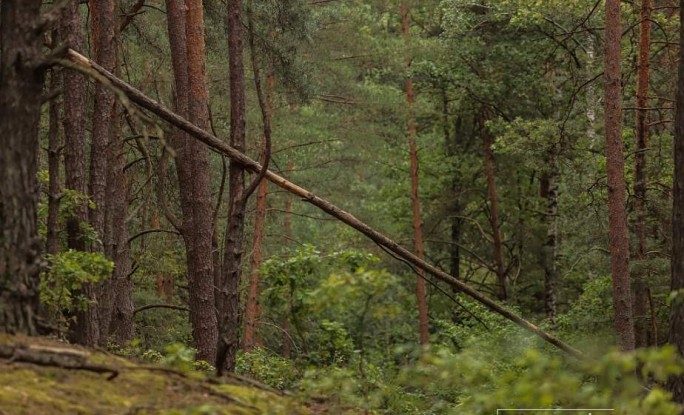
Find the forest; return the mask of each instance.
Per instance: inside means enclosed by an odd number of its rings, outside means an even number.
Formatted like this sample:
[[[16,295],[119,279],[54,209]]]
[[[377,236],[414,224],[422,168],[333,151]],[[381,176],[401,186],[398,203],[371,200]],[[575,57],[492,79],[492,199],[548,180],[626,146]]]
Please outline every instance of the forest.
[[[684,51],[683,0],[0,0],[0,414],[613,414],[684,415]]]

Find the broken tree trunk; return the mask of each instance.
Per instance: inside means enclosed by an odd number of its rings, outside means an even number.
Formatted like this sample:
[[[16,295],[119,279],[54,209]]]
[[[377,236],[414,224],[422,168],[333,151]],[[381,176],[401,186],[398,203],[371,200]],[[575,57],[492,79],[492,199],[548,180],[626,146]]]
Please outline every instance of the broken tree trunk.
[[[352,215],[305,189],[268,170],[265,175],[266,179],[285,190],[297,196],[360,232],[380,246],[414,266],[427,272],[477,301],[490,310],[513,322],[517,325],[576,358],[585,358],[583,353],[545,331],[464,283],[456,279],[447,273],[419,258],[414,254],[391,239],[375,230]],[[130,101],[153,113],[174,126],[181,129],[216,151],[243,165],[247,170],[258,173],[263,166],[211,134],[197,127],[185,119],[174,113],[122,80],[117,78],[89,59],[71,49],[66,53],[70,62],[65,62],[64,66],[92,74],[94,70],[100,76],[96,78],[104,77],[113,87],[120,89],[119,97]]]

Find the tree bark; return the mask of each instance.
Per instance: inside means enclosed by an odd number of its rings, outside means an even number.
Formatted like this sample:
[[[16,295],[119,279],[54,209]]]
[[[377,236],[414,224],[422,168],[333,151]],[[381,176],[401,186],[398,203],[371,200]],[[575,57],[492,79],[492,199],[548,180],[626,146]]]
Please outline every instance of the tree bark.
[[[544,307],[546,315],[552,327],[555,327],[556,311],[556,285],[558,281],[557,260],[558,202],[558,181],[559,177],[558,162],[555,148],[551,148],[546,163],[548,170],[544,175],[542,179],[542,195],[546,200],[546,208],[545,221],[547,226],[546,239],[542,248],[542,252],[541,259],[544,272]]]
[[[674,148],[674,168],[672,230],[671,283],[671,290],[680,293],[679,301],[673,302],[670,315],[669,342],[676,347],[680,355],[684,357],[684,303],[681,299],[681,293],[684,288],[684,48],[680,48],[679,57],[678,78],[676,100]],[[684,405],[684,375],[670,377],[668,384],[668,388],[673,395],[673,401]],[[684,22],[684,0],[679,0],[680,18]],[[679,38],[680,44],[684,45],[684,26],[681,27]]]
[[[646,155],[649,139],[648,112],[644,108],[648,107],[649,74],[650,62],[650,41],[652,0],[641,0],[639,50],[637,69],[636,118],[636,132],[637,150],[635,156],[634,209],[636,214],[636,222],[635,226],[637,241],[636,258],[642,265],[633,277],[634,287],[634,299],[635,347],[648,347],[649,343],[649,330],[650,326],[648,273],[645,266],[647,247],[646,220],[647,187],[646,164]]]
[[[256,207],[250,271],[247,303],[245,309],[245,319],[244,350],[250,351],[256,346],[261,346],[262,342],[257,332],[256,326],[261,314],[261,309],[259,301],[261,278],[259,271],[262,261],[263,240],[265,235],[265,227],[267,207],[268,180],[261,180],[257,189]],[[269,157],[266,140],[270,141],[271,130],[270,123],[273,108],[272,99],[275,82],[274,72],[269,71],[267,78],[265,107],[263,113],[264,135],[264,148],[262,152],[262,161]],[[252,50],[252,59],[255,58],[256,51]],[[254,70],[255,80],[258,75],[258,70]]]
[[[486,123],[489,119],[488,109],[484,107],[481,124],[481,131],[483,142],[485,171],[487,184],[487,190],[489,202],[489,218],[492,229],[493,240],[493,244],[498,285],[498,298],[503,301],[507,299],[507,294],[506,279],[503,256],[503,246],[500,229],[499,212],[495,176],[494,157],[492,149],[493,138],[486,125]]]
[[[424,244],[422,230],[421,209],[419,191],[419,165],[417,143],[416,139],[417,133],[416,121],[413,112],[415,98],[412,80],[407,76],[405,80],[405,87],[409,116],[407,130],[410,165],[411,190],[412,222],[414,234],[414,251],[417,257],[424,259]],[[424,271],[417,269],[416,288],[416,294],[418,307],[419,327],[419,340],[421,345],[429,344],[429,327],[425,282],[426,275]],[[406,42],[409,42],[408,6],[403,1],[401,5],[402,32]],[[411,59],[406,59],[406,69],[410,70]]]
[[[198,351],[198,358],[210,362],[215,361],[217,337],[217,319],[215,310],[212,247],[213,226],[210,187],[209,158],[207,149],[178,130],[172,134],[170,141],[176,151],[176,168],[181,199],[182,221],[181,232],[185,241],[190,295],[190,317],[194,344]],[[206,83],[203,4],[201,0],[186,0],[184,7],[180,0],[167,0],[169,35],[174,70],[176,106],[181,113],[185,112],[192,123],[203,130],[209,129],[208,94]]]
[[[624,160],[621,130],[622,126],[621,83],[621,39],[620,0],[606,0],[605,39],[605,139],[608,192],[609,230],[612,283],[613,289],[614,325],[619,349],[625,351],[634,350],[634,332],[629,267],[629,241],[626,214],[626,186],[624,176]]]
[[[285,300],[287,307],[282,319],[282,337],[281,335],[282,353],[285,358],[291,358],[291,344],[292,342],[290,332],[290,317],[292,314],[292,300],[288,289]],[[283,228],[286,238],[285,243],[288,247],[291,243],[292,235],[292,224],[291,220],[292,216],[292,195],[287,192],[285,202],[285,215]],[[293,165],[292,156],[288,157],[287,171],[289,174],[293,169]]]
[[[61,141],[59,124],[60,122],[60,100],[56,97],[50,100],[49,109],[48,148],[48,174],[49,178],[48,195],[47,236],[46,247],[49,254],[54,255],[58,253],[60,249],[59,226],[59,211],[61,195],[60,172]],[[62,71],[55,67],[50,72],[49,92],[55,91],[60,89],[62,84],[61,79],[62,75]],[[53,44],[59,44],[55,30],[53,31]]]
[[[264,177],[275,185],[309,203],[361,233],[374,242],[415,266],[429,273],[472,298],[493,312],[498,314],[570,355],[577,358],[585,358],[584,354],[506,308],[463,282],[456,279],[445,272],[421,259],[389,238],[328,201],[268,170]],[[120,79],[115,77],[91,60],[70,49],[67,56],[74,64],[84,70],[94,70],[103,76],[124,93],[129,100],[157,115],[164,120],[186,132],[216,151],[243,165],[246,170],[256,173],[264,169],[262,165],[211,134],[199,128],[187,120],[169,110]]]
[[[229,210],[225,236],[225,242],[223,264],[223,278],[221,292],[220,310],[222,318],[216,365],[219,375],[223,369],[234,371],[236,354],[239,346],[239,328],[240,324],[239,301],[239,288],[243,250],[244,216],[246,199],[245,188],[244,167],[232,159],[229,168]],[[231,112],[230,146],[243,153],[245,145],[245,86],[243,60],[243,38],[241,0],[228,0],[226,7],[228,31],[230,92]]]
[[[82,74],[73,71],[64,71],[64,112],[63,125],[65,137],[64,162],[65,166],[65,187],[83,194],[87,194],[85,145],[86,145],[85,130],[86,79]],[[82,25],[78,2],[72,1],[66,6],[63,17],[63,24],[60,37],[72,49],[83,50],[83,42],[81,30]],[[80,204],[75,207],[75,215],[66,220],[67,248],[85,252],[86,247],[81,228],[81,223],[87,223],[87,206]]]
[[[35,319],[39,303],[39,282],[41,242],[37,232],[37,218],[38,184],[36,178],[38,166],[40,111],[43,82],[42,56],[41,51],[42,40],[40,30],[37,30],[41,0],[3,0],[0,4],[0,147],[0,221],[0,332],[32,334],[36,333]]]
[[[128,218],[128,204],[129,188],[125,170],[127,162],[125,142],[124,138],[121,134],[121,106],[116,104],[112,124],[112,131],[110,149],[109,188],[107,205],[111,218],[111,259],[115,263],[110,285],[111,295],[111,306],[106,317],[108,322],[106,333],[111,336],[116,344],[123,346],[134,338],[135,333],[134,322],[133,283],[131,271],[131,263]]]

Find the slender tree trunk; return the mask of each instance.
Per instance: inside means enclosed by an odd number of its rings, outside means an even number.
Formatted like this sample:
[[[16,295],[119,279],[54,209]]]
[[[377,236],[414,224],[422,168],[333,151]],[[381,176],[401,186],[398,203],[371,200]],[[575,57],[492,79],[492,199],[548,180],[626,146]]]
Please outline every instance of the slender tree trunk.
[[[241,164],[231,160],[229,168],[229,211],[225,237],[223,268],[223,277],[221,295],[222,299],[221,304],[222,319],[216,365],[219,375],[224,369],[234,371],[236,354],[239,346],[240,315],[239,310],[239,288],[243,250],[245,198],[245,187],[244,168]],[[227,0],[227,11],[231,116],[230,145],[242,153],[245,148],[245,86],[243,60],[243,38],[241,0]]]
[[[198,358],[212,363],[216,357],[217,319],[215,309],[212,249],[213,226],[208,151],[181,131],[174,131],[170,141],[176,152],[176,163],[183,217],[181,231],[185,243],[190,293],[190,315],[194,345],[198,351]],[[185,0],[185,7],[181,0],[167,0],[169,35],[174,70],[176,106],[181,113],[185,112],[192,123],[205,130],[209,130],[208,94],[206,85],[204,27],[202,0]]]
[[[73,71],[64,71],[64,112],[63,125],[65,136],[65,149],[64,153],[65,173],[65,187],[84,195],[88,193],[87,185],[86,156],[86,133],[85,129],[86,109],[86,78],[80,73]],[[72,49],[83,49],[82,21],[79,9],[79,2],[68,2],[64,12],[61,37]],[[82,224],[88,224],[88,212],[86,204],[78,204],[74,210],[74,215],[67,219],[66,224],[68,248],[84,252],[87,248]],[[83,321],[94,318],[94,313],[76,313],[77,320],[69,327],[68,337],[73,342],[94,344],[95,339],[86,340],[83,335],[85,325]],[[79,294],[88,296],[92,296],[92,287],[87,287]]]
[[[261,341],[257,332],[256,325],[260,315],[259,296],[261,291],[259,287],[261,279],[259,272],[262,260],[263,239],[265,231],[265,224],[267,204],[267,193],[268,183],[266,180],[262,180],[257,190],[256,208],[252,252],[250,266],[250,273],[247,302],[245,310],[245,319],[244,350],[248,351],[261,344]]]
[[[41,242],[37,232],[37,216],[38,186],[37,181],[41,95],[43,84],[43,69],[39,66],[43,63],[41,33],[36,30],[41,4],[41,0],[3,0],[0,4],[0,147],[0,221],[0,332],[32,334],[36,333],[35,319],[39,304],[38,297]]]
[[[636,220],[635,229],[638,242],[637,247],[636,258],[642,265],[638,273],[633,276],[634,288],[634,303],[635,347],[645,347],[649,345],[649,289],[647,281],[648,276],[645,265],[647,248],[646,223],[647,184],[646,169],[646,155],[649,137],[648,113],[645,109],[648,105],[650,54],[650,48],[651,16],[652,4],[651,0],[641,0],[640,19],[640,30],[638,64],[636,109],[636,132],[637,150],[635,157],[634,207],[636,214]]]
[[[107,183],[107,159],[110,134],[110,124],[115,100],[113,94],[104,86],[98,83],[95,87],[95,95],[92,122],[92,132],[88,192],[95,207],[89,210],[88,221],[102,242],[106,238],[105,218]],[[86,285],[83,290],[83,295],[91,301],[86,310],[77,312],[75,324],[71,328],[70,339],[77,343],[90,346],[99,345],[102,336],[106,338],[107,333],[100,330],[99,313],[107,314],[110,304],[108,289],[109,281],[104,281],[100,286]],[[94,60],[109,72],[113,71],[115,63],[114,26],[114,0],[91,1],[90,7],[92,14],[92,39]],[[90,246],[94,250],[105,250],[101,241]],[[99,299],[98,294],[104,294]]]
[[[503,256],[503,247],[500,228],[498,201],[495,178],[494,163],[494,157],[492,149],[493,139],[485,123],[489,118],[488,110],[484,108],[481,125],[481,132],[483,141],[485,170],[489,203],[489,218],[492,229],[496,271],[498,283],[498,298],[503,301],[507,299],[507,294],[506,279]]]
[[[412,80],[407,76],[405,80],[405,88],[409,113],[407,132],[409,149],[411,187],[412,217],[414,236],[414,250],[417,257],[424,259],[424,244],[422,232],[421,210],[419,192],[419,165],[417,144],[416,140],[417,132],[416,121],[413,113],[414,99],[414,92]],[[416,281],[416,293],[418,306],[419,324],[419,340],[422,345],[429,343],[428,316],[425,282],[426,275],[422,270],[418,270]],[[401,5],[402,28],[402,32],[408,44],[409,38],[408,7],[404,1]],[[406,63],[407,70],[410,68],[411,60],[407,58]]]
[[[54,255],[60,251],[59,226],[59,213],[61,188],[60,181],[60,170],[61,140],[59,124],[60,120],[60,103],[58,98],[53,98],[49,104],[48,156],[48,168],[49,176],[47,230],[47,253]],[[55,91],[61,88],[61,83],[62,71],[55,67],[53,67],[50,72],[49,92]],[[53,43],[58,45],[59,41],[56,31],[53,31]]]
[[[104,85],[97,83],[95,87],[95,91],[92,126],[92,136],[90,160],[90,169],[89,192],[91,199],[95,203],[95,208],[90,210],[89,217],[90,224],[98,234],[99,238],[105,240],[105,220],[107,181],[107,169],[108,149],[111,132],[111,123],[115,97]],[[115,33],[114,35],[115,15],[114,0],[91,0],[90,7],[92,14],[92,39],[94,60],[108,71],[113,72],[116,62]],[[94,246],[95,250],[102,250],[103,246]]]
[[[629,267],[629,241],[625,205],[626,184],[624,177],[624,160],[621,130],[622,126],[621,83],[621,39],[620,0],[606,0],[605,37],[605,122],[608,192],[609,228],[610,249],[614,312],[614,324],[619,348],[624,351],[634,350],[634,332]]]
[[[559,174],[556,150],[552,148],[546,163],[548,170],[542,178],[541,189],[542,196],[546,199],[546,211],[545,218],[547,230],[546,240],[543,245],[541,259],[544,272],[544,307],[546,315],[552,327],[555,325],[556,313],[556,297],[555,288],[558,281],[557,260],[558,185]]]
[[[679,292],[684,289],[684,48],[680,48],[679,55],[678,81],[677,86],[675,118],[673,198],[672,229],[671,291]],[[684,356],[684,301],[675,301],[672,305],[670,317],[669,342],[677,348],[680,356]],[[668,388],[673,395],[673,401],[684,405],[684,375],[678,375],[669,379]],[[680,18],[684,22],[684,0],[679,0]],[[684,46],[684,25],[680,28],[679,41]]]
[[[111,283],[112,301],[112,307],[107,319],[109,321],[107,334],[112,336],[114,341],[123,346],[135,337],[134,322],[133,283],[131,271],[131,264],[128,219],[128,204],[129,188],[125,170],[127,162],[125,140],[121,133],[121,106],[117,104],[113,112],[111,142],[110,149],[109,188],[107,204],[112,225],[111,230],[112,235],[111,258],[115,264]],[[117,64],[115,73],[118,77],[119,69]]]
[[[462,205],[460,199],[461,175],[459,169],[455,167],[451,181],[451,188],[453,199],[453,204],[450,210],[452,215],[450,227],[450,232],[451,244],[449,248],[450,264],[450,274],[459,280],[461,278],[460,269],[461,256],[459,243],[460,244],[462,220],[460,217],[462,214]],[[460,132],[460,118],[456,118],[453,139],[450,133],[449,106],[447,91],[446,86],[441,89],[442,101],[442,108],[443,126],[444,144],[447,156],[453,157],[458,154],[458,136]]]
[[[63,125],[65,137],[64,163],[65,167],[65,187],[83,194],[87,194],[85,143],[86,145],[85,130],[86,80],[82,74],[74,71],[65,71],[63,76],[64,80],[64,110]],[[60,38],[74,50],[83,50],[83,42],[81,30],[81,18],[79,10],[79,3],[74,1],[68,3],[65,9]],[[81,229],[81,223],[87,223],[87,206],[82,204],[75,207],[75,215],[67,219],[66,223],[68,248],[85,252],[86,246]]]
[[[245,322],[244,345],[244,350],[251,350],[256,346],[262,345],[261,339],[258,335],[256,326],[261,314],[261,309],[259,301],[261,278],[259,271],[262,261],[263,240],[265,233],[265,227],[267,207],[267,201],[268,181],[262,180],[259,184],[257,191],[256,207],[254,229],[250,267],[250,274],[247,303],[245,310]],[[268,125],[268,131],[264,131],[264,140],[267,140],[266,135],[270,135],[270,120],[273,108],[272,103],[272,99],[275,82],[275,78],[273,72],[269,72],[267,77],[266,98],[266,106],[264,114],[264,125]],[[262,159],[266,159],[266,147],[262,152]],[[256,72],[254,76],[259,76]],[[264,141],[264,146],[266,146],[266,141]],[[253,54],[257,52],[252,51]]]
[[[284,357],[289,358],[291,357],[291,341],[292,343],[290,332],[290,317],[292,314],[292,300],[289,291],[288,291],[284,300],[288,306],[282,318],[282,336],[281,340],[282,346],[282,353]],[[285,201],[285,215],[283,227],[286,238],[286,244],[287,246],[291,245],[292,233],[292,224],[291,220],[292,214],[292,197],[290,193],[287,193]],[[287,170],[288,173],[293,170],[293,165],[292,158],[288,157]]]

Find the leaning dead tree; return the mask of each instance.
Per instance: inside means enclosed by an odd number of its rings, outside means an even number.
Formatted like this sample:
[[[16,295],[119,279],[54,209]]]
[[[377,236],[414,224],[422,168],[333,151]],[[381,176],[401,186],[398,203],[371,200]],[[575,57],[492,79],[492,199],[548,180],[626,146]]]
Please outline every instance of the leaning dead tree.
[[[272,172],[268,169],[263,177],[281,188],[297,196],[358,231],[395,256],[417,268],[430,274],[480,303],[491,311],[500,315],[524,329],[572,356],[579,358],[585,358],[583,353],[535,325],[459,280],[420,258],[388,237],[372,228],[349,213],[339,208],[326,200]],[[258,174],[262,169],[261,164],[245,155],[213,135],[201,129],[158,103],[127,83],[111,74],[96,63],[69,48],[66,54],[67,60],[59,61],[63,66],[93,75],[97,79],[111,84],[120,99],[128,100],[153,113],[162,119],[192,136],[219,153],[242,165],[247,170]],[[131,108],[128,102],[124,102],[124,106]]]

